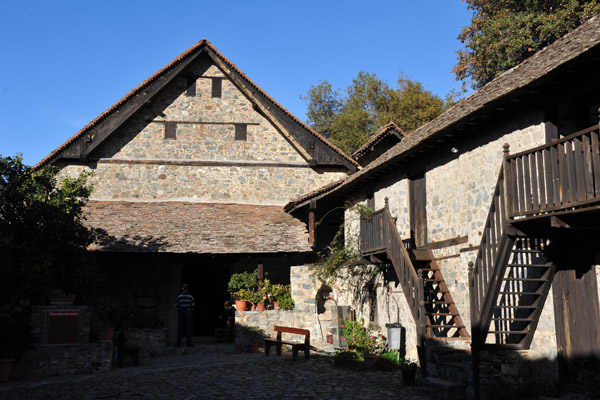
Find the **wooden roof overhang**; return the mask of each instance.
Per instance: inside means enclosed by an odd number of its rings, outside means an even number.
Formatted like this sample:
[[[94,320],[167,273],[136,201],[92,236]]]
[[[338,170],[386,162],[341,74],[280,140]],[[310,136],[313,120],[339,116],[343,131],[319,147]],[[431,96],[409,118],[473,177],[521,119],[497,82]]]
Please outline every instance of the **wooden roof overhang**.
[[[374,150],[376,146],[386,138],[391,137],[395,137],[400,141],[407,135],[392,121],[382,127],[362,146],[351,155],[353,159],[359,162],[361,158],[368,154],[369,152]]]
[[[338,148],[329,143],[326,139],[303,123],[268,95],[204,38],[180,55],[133,90],[83,128],[35,166],[37,168],[63,160],[85,164],[93,153],[131,117],[146,104],[150,103],[155,96],[190,64],[202,56],[208,56],[253,105],[254,109],[270,121],[311,166],[336,167],[352,172],[360,168],[359,164],[353,160]]]
[[[421,164],[439,156],[440,151],[446,156],[455,141],[475,138],[484,126],[504,120],[513,113],[522,110],[524,105],[533,104],[545,105],[568,96],[598,96],[600,89],[600,75],[597,71],[600,61],[600,16],[595,16],[578,28],[492,81],[481,89],[459,102],[440,116],[417,129],[364,168],[334,186],[315,191],[289,202],[285,207],[286,212],[293,213],[307,206],[312,202],[340,203],[370,191],[382,175],[392,173],[406,173],[417,164]]]

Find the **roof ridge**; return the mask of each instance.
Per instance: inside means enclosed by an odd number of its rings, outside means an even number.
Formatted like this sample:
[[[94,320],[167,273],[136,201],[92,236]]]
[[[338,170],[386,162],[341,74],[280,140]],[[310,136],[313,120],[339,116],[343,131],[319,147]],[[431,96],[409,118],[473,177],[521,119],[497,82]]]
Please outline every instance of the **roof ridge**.
[[[99,115],[77,132],[70,138],[35,165],[34,168],[39,168],[50,161],[61,151],[65,149],[86,132],[92,128],[98,123],[106,118],[114,112],[121,106],[132,98],[136,94],[143,90],[144,88],[184,59],[188,57],[193,52],[205,44],[211,45],[207,39],[203,39],[198,42],[180,54],[174,59],[162,68],[160,69],[129,92],[105,111]]]
[[[274,99],[253,81],[232,62],[217,49],[212,44],[208,43],[208,47],[218,56],[246,80],[257,90],[271,102],[305,129],[314,136],[316,137],[333,150],[357,167],[361,167],[358,163],[336,146],[331,143],[320,134],[308,126]]]

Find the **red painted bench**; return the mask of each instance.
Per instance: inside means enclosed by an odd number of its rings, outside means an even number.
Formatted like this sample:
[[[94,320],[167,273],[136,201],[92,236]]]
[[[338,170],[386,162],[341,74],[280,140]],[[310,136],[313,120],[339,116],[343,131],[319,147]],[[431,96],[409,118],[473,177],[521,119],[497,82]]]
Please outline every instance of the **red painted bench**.
[[[305,360],[310,359],[310,332],[309,330],[297,328],[280,326],[275,326],[274,331],[278,333],[275,339],[265,338],[265,356],[270,356],[270,347],[275,344],[277,355],[281,356],[281,347],[283,344],[291,346],[293,355],[292,360],[297,360],[299,350],[303,350],[305,355]],[[282,340],[282,332],[300,335],[304,335],[304,342],[295,342]]]

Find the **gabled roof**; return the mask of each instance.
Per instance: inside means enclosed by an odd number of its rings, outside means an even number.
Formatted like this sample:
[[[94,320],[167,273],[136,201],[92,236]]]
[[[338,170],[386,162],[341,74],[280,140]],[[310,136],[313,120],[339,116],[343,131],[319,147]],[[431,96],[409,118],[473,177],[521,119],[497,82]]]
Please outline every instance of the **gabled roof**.
[[[61,158],[80,159],[84,161],[90,153],[94,150],[122,124],[163,88],[168,83],[201,54],[207,54],[236,85],[241,85],[242,91],[266,118],[276,125],[298,150],[313,165],[341,165],[352,171],[359,168],[358,164],[338,148],[330,143],[322,136],[303,123],[268,95],[222,54],[208,40],[204,39],[187,50],[154,74],[93,120],[36,165],[36,168],[52,163]]]
[[[100,227],[106,230],[110,238],[99,245],[94,245],[90,249],[111,252],[151,252],[227,254],[258,253],[311,252],[306,225],[284,212],[280,206],[270,206],[214,203],[170,202],[89,201],[84,208],[85,224],[91,227]]]
[[[317,198],[347,194],[355,190],[367,179],[372,179],[375,174],[382,173],[397,163],[413,155],[418,151],[422,154],[427,154],[428,149],[427,145],[435,142],[446,134],[475,121],[486,112],[493,110],[520,96],[530,90],[534,91],[545,82],[559,74],[581,56],[591,51],[600,49],[600,16],[595,16],[579,27],[493,80],[478,91],[463,99],[435,119],[420,127],[363,169],[345,179],[342,183],[322,194]],[[292,211],[308,204],[304,196],[288,203],[285,210]],[[597,76],[591,78],[598,82]]]
[[[390,137],[397,138],[399,142],[407,135],[392,121],[382,127],[362,146],[351,155],[354,160],[358,161],[364,156],[375,148],[375,146],[387,138]]]

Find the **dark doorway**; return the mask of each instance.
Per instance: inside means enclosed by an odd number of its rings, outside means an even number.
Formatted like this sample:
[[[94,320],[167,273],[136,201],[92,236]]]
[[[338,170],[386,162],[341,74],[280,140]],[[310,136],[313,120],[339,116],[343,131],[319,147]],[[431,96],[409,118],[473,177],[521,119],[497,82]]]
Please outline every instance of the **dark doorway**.
[[[426,201],[426,182],[425,173],[423,172],[410,177],[409,178],[409,201],[411,245],[417,248],[424,247],[427,243],[427,224]]]
[[[216,329],[219,323],[219,317],[223,309],[223,303],[228,299],[227,286],[230,274],[228,265],[224,265],[213,260],[212,263],[205,260],[198,260],[189,263],[183,268],[181,278],[183,283],[187,283],[190,288],[190,292],[194,297],[196,305],[193,316],[194,320],[193,325],[193,336],[213,336]]]

